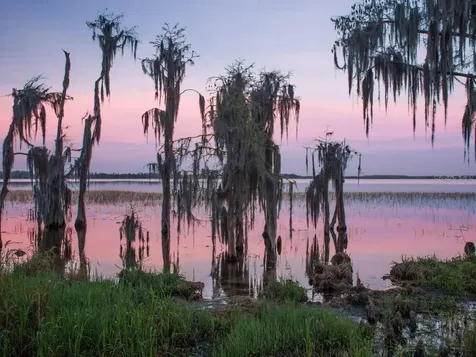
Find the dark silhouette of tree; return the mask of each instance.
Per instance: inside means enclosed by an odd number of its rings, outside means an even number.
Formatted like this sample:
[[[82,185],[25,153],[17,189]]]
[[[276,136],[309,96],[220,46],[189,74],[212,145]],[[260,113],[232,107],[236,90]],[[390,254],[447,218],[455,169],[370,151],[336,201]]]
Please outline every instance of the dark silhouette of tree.
[[[66,173],[66,165],[71,159],[71,147],[64,148],[64,137],[62,123],[64,112],[65,101],[72,98],[67,95],[67,90],[69,86],[69,77],[71,65],[69,53],[65,52],[65,69],[62,92],[51,92],[41,81],[41,77],[35,77],[28,81],[22,89],[13,89],[11,95],[13,99],[13,113],[11,122],[3,144],[3,182],[0,194],[0,223],[15,156],[20,155],[26,155],[34,197],[35,211],[39,226],[44,224],[46,231],[61,229],[65,227],[65,216],[70,207],[71,201],[71,192],[66,183],[66,177],[71,173]],[[55,144],[55,149],[52,153],[45,145],[47,113],[47,106],[51,107],[56,115],[58,123]],[[14,152],[14,144],[17,140],[21,149],[22,145],[28,146],[28,152]],[[37,146],[30,141],[36,138],[39,127],[42,138],[42,145]]]
[[[150,165],[151,170],[159,172],[162,179],[163,194],[162,203],[162,228],[163,244],[167,244],[166,240],[170,239],[170,223],[172,202],[171,187],[172,177],[175,183],[178,165],[174,151],[174,130],[178,115],[181,96],[186,91],[181,91],[181,86],[186,74],[187,67],[194,64],[194,60],[197,56],[186,41],[184,29],[177,26],[171,27],[167,24],[162,27],[163,33],[151,42],[157,52],[153,58],[142,59],[142,71],[153,80],[155,89],[155,99],[159,99],[159,105],[163,99],[165,106],[165,111],[158,108],[150,109],[142,115],[144,134],[148,133],[149,129],[153,129],[156,142],[162,144],[157,153],[157,162]],[[205,121],[205,98],[199,94],[199,103],[202,120]]]
[[[450,1],[424,0],[365,0],[352,6],[350,14],[332,19],[339,37],[333,48],[335,67],[347,71],[349,94],[353,89],[362,100],[364,121],[368,135],[373,118],[373,108],[376,94],[378,102],[383,98],[386,109],[390,96],[396,101],[403,91],[407,92],[409,106],[413,112],[413,131],[415,131],[417,114],[417,105],[419,97],[424,98],[424,115],[426,127],[431,125],[432,145],[435,137],[435,116],[438,104],[443,103],[446,122],[449,97],[454,92],[456,81],[465,87],[467,100],[462,120],[462,130],[465,146],[465,158],[469,159],[470,139],[475,126],[476,96],[476,23],[475,19],[476,3],[471,0],[454,0]],[[339,52],[344,59],[341,63],[338,58]]]
[[[328,140],[333,134],[327,132],[325,140],[317,140],[316,146],[311,148],[306,148],[306,170],[312,164],[312,174],[313,178],[309,186],[306,190],[306,212],[308,226],[311,220],[311,222],[315,228],[323,210],[324,230],[324,261],[329,262],[329,249],[331,235],[333,236],[336,253],[343,252],[347,246],[347,229],[345,217],[344,196],[344,175],[349,161],[354,154],[359,155],[359,166],[358,170],[360,175],[361,156],[344,142],[333,142]],[[331,181],[335,190],[336,201],[334,214],[331,222],[330,220],[329,185]],[[338,237],[336,237],[333,230],[337,220],[339,222],[337,227]],[[319,171],[316,170],[320,167]]]
[[[105,12],[97,16],[94,21],[85,23],[93,32],[92,40],[98,42],[102,54],[101,71],[100,75],[94,85],[94,109],[93,114],[87,114],[84,119],[84,125],[85,125],[81,155],[76,166],[76,170],[79,177],[79,186],[78,209],[75,227],[77,231],[86,229],[86,216],[84,199],[89,175],[89,169],[94,145],[100,143],[102,118],[101,113],[101,104],[105,99],[110,97],[110,73],[118,51],[123,55],[126,49],[130,49],[135,60],[139,41],[134,27],[125,29],[122,25],[124,14],[117,15]]]

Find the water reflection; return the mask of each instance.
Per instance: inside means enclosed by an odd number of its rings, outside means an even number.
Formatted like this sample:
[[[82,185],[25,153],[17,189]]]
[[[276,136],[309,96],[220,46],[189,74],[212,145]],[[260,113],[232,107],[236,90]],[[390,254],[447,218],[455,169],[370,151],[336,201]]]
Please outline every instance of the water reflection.
[[[149,257],[150,249],[149,251],[150,232],[144,229],[138,213],[133,206],[131,207],[130,212],[125,215],[119,228],[119,234],[120,242],[125,241],[125,243],[120,245],[120,251],[119,255],[123,265],[123,269],[129,270],[138,269],[143,269],[144,258]],[[164,265],[164,271],[165,269],[165,263]]]
[[[31,253],[29,259],[34,259],[36,254],[46,254],[52,259],[47,261],[54,265],[51,268],[59,275],[64,276],[66,273],[66,267],[73,259],[73,250],[72,246],[73,234],[73,230],[69,227],[61,229],[49,230],[36,227],[30,227],[27,231],[27,235]]]
[[[309,246],[309,240],[307,240],[306,249],[306,264],[305,271],[306,275],[309,279],[313,277],[317,272],[315,268],[316,264],[320,262],[321,259],[319,253],[319,248],[318,241],[316,233],[312,239],[311,246]]]
[[[204,296],[235,291],[241,294],[257,294],[269,277],[288,277],[298,280],[303,286],[307,286],[314,262],[325,260],[322,224],[318,224],[317,230],[307,228],[304,202],[294,201],[293,236],[290,240],[288,219],[278,221],[278,233],[282,238],[281,254],[275,267],[267,266],[261,232],[264,222],[257,220],[256,229],[249,231],[247,250],[234,266],[226,262],[226,246],[217,241],[213,244],[210,227],[204,223],[179,236],[174,234],[167,244],[163,244],[160,233],[160,210],[156,207],[141,207],[139,213],[142,236],[136,231],[135,241],[128,244],[124,234],[122,241],[117,236],[126,212],[130,212],[130,204],[100,205],[89,205],[87,231],[76,234],[67,228],[64,233],[66,241],[60,244],[63,233],[54,234],[38,231],[35,219],[27,221],[30,205],[7,206],[3,227],[2,237],[3,243],[10,241],[10,248],[44,250],[55,248],[64,261],[57,260],[58,268],[79,263],[80,270],[87,271],[90,262],[92,270],[103,277],[115,277],[121,269],[141,264],[144,268],[178,270],[188,279],[203,281],[205,285]],[[451,257],[463,251],[464,242],[476,236],[476,213],[468,209],[470,202],[456,202],[448,201],[435,206],[432,201],[415,206],[407,205],[403,202],[392,202],[370,200],[362,202],[346,202],[346,217],[348,240],[347,253],[351,256],[354,267],[354,274],[358,274],[364,284],[373,288],[387,287],[387,283],[380,278],[388,272],[391,261],[400,259],[404,255],[435,255],[445,258]],[[339,239],[331,237],[329,256],[333,256]],[[282,217],[287,217],[286,207],[283,207]],[[119,244],[122,248],[122,254],[118,254]]]
[[[250,275],[248,259],[244,254],[239,254],[236,260],[229,259],[227,252],[223,252],[218,255],[218,257],[212,256],[212,270],[211,274],[213,285],[214,296],[221,295],[221,290],[228,296],[254,296],[256,292]]]

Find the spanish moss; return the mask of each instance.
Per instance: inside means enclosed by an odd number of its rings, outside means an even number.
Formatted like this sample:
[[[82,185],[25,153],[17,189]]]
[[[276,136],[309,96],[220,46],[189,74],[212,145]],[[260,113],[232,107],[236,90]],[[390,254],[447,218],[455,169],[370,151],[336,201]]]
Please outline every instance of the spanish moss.
[[[26,155],[31,181],[35,206],[34,214],[38,221],[38,230],[44,225],[47,231],[61,229],[65,227],[65,217],[68,213],[71,203],[71,192],[66,183],[66,165],[71,162],[71,147],[64,148],[64,136],[62,130],[62,121],[64,114],[64,108],[66,100],[73,99],[67,95],[71,65],[69,53],[65,52],[65,68],[63,84],[63,89],[61,93],[51,92],[40,81],[41,77],[35,77],[26,83],[22,90],[13,89],[12,93],[13,103],[13,114],[11,123],[3,145],[3,165],[4,177],[0,199],[0,220],[5,198],[8,192],[7,186],[9,182],[14,161],[15,155]],[[46,105],[52,108],[58,119],[58,128],[56,138],[56,147],[54,152],[50,152],[45,144],[47,112]],[[17,140],[21,149],[23,143],[29,148],[27,153],[20,152],[14,153],[14,144]],[[39,125],[42,138],[42,146],[36,146],[32,144],[31,140],[36,138]]]
[[[146,135],[151,127],[157,144],[164,144],[157,150],[157,162],[149,166],[153,170],[159,172],[162,180],[163,193],[162,208],[162,235],[164,240],[169,240],[171,223],[170,216],[172,202],[171,189],[171,182],[173,178],[174,192],[176,191],[180,173],[179,169],[181,162],[177,162],[174,147],[174,128],[178,115],[181,95],[188,90],[181,92],[181,86],[186,74],[187,67],[194,64],[194,60],[197,56],[186,41],[184,30],[176,25],[172,27],[167,24],[162,27],[163,33],[151,42],[156,51],[156,55],[152,58],[146,58],[141,61],[143,72],[153,80],[155,91],[154,95],[161,105],[163,99],[165,106],[165,111],[155,107],[142,115],[143,130]],[[182,212],[188,212],[187,217],[189,224],[191,220],[192,188],[198,184],[198,179],[192,180],[186,173],[181,176],[180,189],[184,196],[178,197],[179,232]],[[183,158],[189,151],[190,141],[186,141],[179,146],[179,157]],[[199,93],[199,105],[203,123],[205,123],[205,98]],[[194,167],[194,172],[198,170],[198,167]],[[199,154],[197,148],[195,155]]]
[[[331,235],[334,237],[333,233],[334,225],[338,219],[338,239],[333,238],[336,253],[343,252],[347,247],[347,228],[345,219],[344,192],[343,188],[345,171],[348,165],[349,160],[355,155],[359,155],[359,176],[360,174],[360,154],[352,149],[344,142],[333,142],[328,140],[333,134],[327,132],[325,140],[317,140],[316,146],[312,148],[306,148],[306,156],[312,154],[313,170],[313,178],[309,186],[306,190],[306,208],[307,224],[311,223],[316,229],[319,219],[323,215],[324,227],[324,258],[327,263],[329,260],[329,248]],[[330,221],[329,182],[334,186],[336,199],[334,216],[331,223]],[[317,162],[321,169],[317,174],[314,165],[314,153],[318,158]],[[310,160],[306,158],[306,163]]]
[[[442,104],[444,108],[445,125],[447,120],[449,98],[455,87],[455,81],[466,85],[467,102],[462,121],[462,129],[465,146],[465,159],[469,159],[469,153],[471,137],[476,129],[474,111],[474,87],[476,64],[476,25],[473,14],[476,6],[471,0],[453,0],[449,1],[431,0],[364,0],[352,6],[350,15],[337,17],[332,20],[339,37],[333,46],[334,59],[336,68],[347,71],[349,94],[354,90],[362,100],[365,130],[368,136],[374,115],[373,107],[376,94],[378,101],[384,100],[386,110],[390,96],[395,101],[403,91],[407,92],[409,106],[413,115],[413,133],[416,129],[417,107],[419,98],[423,96],[424,106],[425,129],[431,127],[431,140],[434,145],[436,127],[435,118],[438,105]],[[342,56],[342,63],[338,57],[339,52]]]
[[[105,101],[105,96],[110,99],[110,71],[119,50],[123,56],[126,49],[130,49],[132,57],[136,60],[136,54],[139,41],[135,27],[125,29],[122,25],[124,15],[105,12],[97,16],[95,20],[86,22],[87,27],[93,31],[92,40],[98,42],[102,55],[101,70],[100,75],[94,84],[94,109],[93,114],[88,114],[83,118],[84,124],[83,144],[80,158],[78,160],[75,171],[79,179],[79,188],[78,211],[75,226],[78,231],[86,229],[86,214],[85,210],[84,197],[87,187],[87,182],[89,175],[89,169],[94,145],[100,143],[102,118],[101,113],[101,103]]]

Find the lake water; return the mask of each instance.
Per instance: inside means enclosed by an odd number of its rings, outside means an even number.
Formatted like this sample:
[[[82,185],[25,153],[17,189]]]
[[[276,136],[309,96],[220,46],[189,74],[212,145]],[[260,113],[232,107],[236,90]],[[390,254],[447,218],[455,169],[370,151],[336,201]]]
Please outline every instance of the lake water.
[[[463,252],[465,241],[476,240],[476,195],[476,182],[446,182],[431,180],[360,180],[346,180],[345,192],[368,192],[381,193],[346,199],[346,210],[349,239],[348,252],[353,261],[354,271],[365,284],[373,288],[386,288],[388,283],[380,278],[389,272],[392,261],[400,260],[402,256],[433,255],[444,258],[449,258]],[[205,285],[205,296],[209,297],[229,293],[235,288],[255,290],[263,275],[264,244],[261,235],[264,222],[257,220],[256,230],[249,233],[247,255],[242,267],[237,270],[219,262],[226,248],[217,243],[216,252],[212,251],[210,228],[206,222],[172,236],[170,245],[172,262],[177,264],[181,273],[189,279],[203,281]],[[88,224],[85,252],[93,271],[104,276],[114,276],[123,267],[120,252],[119,227],[124,215],[130,207],[129,202],[106,205],[91,205],[87,206]],[[323,228],[321,223],[316,229],[307,227],[304,200],[295,200],[294,205],[293,231],[291,238],[289,230],[288,203],[284,201],[278,226],[278,232],[283,238],[283,249],[278,259],[277,276],[292,277],[307,287],[306,264],[306,251],[316,234],[322,252]],[[35,223],[27,220],[32,204],[7,203],[3,224],[2,242],[11,241],[9,247],[27,249],[35,229]],[[163,264],[160,234],[160,207],[146,206],[135,202],[144,228],[150,233],[149,253],[144,262],[146,266],[161,269]],[[91,180],[90,190],[145,191],[149,192],[160,191],[160,183],[136,180],[126,181],[105,181]],[[16,182],[11,185],[11,189],[29,189],[29,181]],[[298,190],[304,192],[308,180],[298,180]],[[72,241],[73,252],[77,252],[78,243],[73,228]],[[216,275],[221,275],[221,279],[215,279]],[[454,195],[459,192],[468,195]]]

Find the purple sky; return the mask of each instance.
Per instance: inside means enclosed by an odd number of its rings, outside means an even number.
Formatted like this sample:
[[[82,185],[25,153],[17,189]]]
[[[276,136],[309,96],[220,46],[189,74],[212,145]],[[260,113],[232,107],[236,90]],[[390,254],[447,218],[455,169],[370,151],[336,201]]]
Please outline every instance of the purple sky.
[[[74,143],[80,143],[82,128],[81,117],[92,108],[93,84],[100,72],[100,51],[84,21],[94,19],[99,11],[107,8],[116,12],[125,12],[125,25],[137,25],[142,40],[138,52],[139,59],[151,55],[153,50],[149,43],[159,33],[164,22],[179,23],[187,28],[188,40],[200,55],[194,67],[190,68],[183,86],[205,92],[207,78],[224,73],[224,68],[237,59],[244,59],[249,63],[255,63],[257,70],[264,68],[293,72],[292,81],[302,102],[298,142],[291,127],[289,140],[282,143],[283,171],[304,174],[305,170],[304,148],[327,130],[334,130],[337,139],[345,138],[351,146],[363,153],[363,171],[367,174],[460,175],[475,174],[474,164],[468,165],[463,158],[464,147],[461,132],[461,119],[464,108],[464,92],[458,88],[450,103],[449,119],[445,129],[443,117],[438,115],[436,141],[434,148],[425,132],[423,112],[419,113],[417,131],[413,137],[411,119],[407,109],[405,95],[396,105],[390,104],[387,114],[376,106],[375,120],[369,139],[365,137],[360,101],[348,95],[346,75],[334,70],[331,48],[336,35],[329,17],[347,13],[354,0],[335,0],[330,7],[311,0],[295,2],[275,0],[233,2],[224,0],[164,2],[144,0],[139,3],[124,0],[96,1],[87,0],[75,2],[52,0],[45,5],[38,1],[17,0],[4,4],[0,13],[0,95],[8,94],[12,87],[21,87],[27,79],[39,74],[45,75],[47,85],[60,91],[64,65],[63,48],[71,53],[72,66],[70,94],[76,99],[66,107],[66,121],[69,126],[68,133]],[[141,73],[140,62],[126,56],[117,60],[112,70],[112,97],[103,110],[103,139],[94,153],[91,171],[114,172],[134,172],[144,170],[144,165],[154,159],[154,143],[151,137],[147,144],[142,132],[140,115],[154,105],[152,81]],[[183,97],[175,137],[200,134],[200,121],[196,95]],[[3,96],[0,100],[0,133],[4,134],[11,117],[11,98]],[[48,139],[52,138],[55,117],[50,116]],[[26,169],[24,160],[17,160],[16,169]],[[356,174],[356,165],[352,165],[347,174]]]

